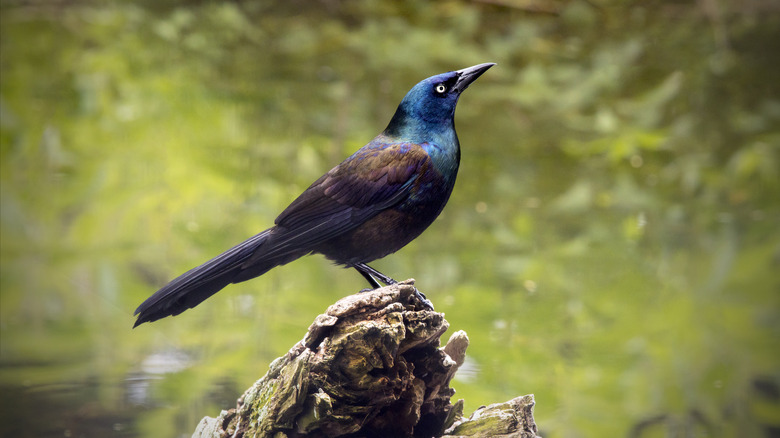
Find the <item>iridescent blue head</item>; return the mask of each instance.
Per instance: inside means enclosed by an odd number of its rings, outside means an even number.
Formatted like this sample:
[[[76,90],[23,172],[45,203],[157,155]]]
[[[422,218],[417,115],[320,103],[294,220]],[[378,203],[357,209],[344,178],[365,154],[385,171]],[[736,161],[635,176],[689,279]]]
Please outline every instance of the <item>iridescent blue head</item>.
[[[464,69],[445,73],[430,77],[418,83],[409,91],[400,104],[384,133],[389,136],[409,141],[439,143],[453,140],[457,142],[456,138],[451,139],[446,137],[454,137],[453,121],[455,109],[460,95],[470,84],[496,63],[484,63]]]

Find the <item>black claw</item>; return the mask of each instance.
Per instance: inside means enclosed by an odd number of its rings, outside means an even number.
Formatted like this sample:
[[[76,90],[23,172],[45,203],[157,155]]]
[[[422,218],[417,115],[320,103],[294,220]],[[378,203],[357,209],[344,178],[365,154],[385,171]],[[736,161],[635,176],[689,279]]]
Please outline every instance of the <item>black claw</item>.
[[[429,310],[434,311],[433,303],[429,300],[428,300],[424,293],[423,293],[416,288],[415,289],[415,293],[417,297],[422,303],[423,305],[429,309]]]

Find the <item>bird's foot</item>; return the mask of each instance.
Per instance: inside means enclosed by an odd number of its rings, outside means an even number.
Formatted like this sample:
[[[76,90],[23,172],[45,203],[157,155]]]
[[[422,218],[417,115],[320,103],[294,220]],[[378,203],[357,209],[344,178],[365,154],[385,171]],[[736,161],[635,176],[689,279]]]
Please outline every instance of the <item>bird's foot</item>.
[[[375,283],[374,287],[365,288],[360,290],[359,293],[361,293],[373,291],[378,289],[382,287],[379,283]],[[398,284],[398,282],[392,279],[388,279],[391,280],[385,285],[388,286]]]
[[[414,290],[416,296],[421,303],[431,311],[434,311],[434,307],[431,301],[427,299],[427,298],[423,292],[419,291],[415,286]]]

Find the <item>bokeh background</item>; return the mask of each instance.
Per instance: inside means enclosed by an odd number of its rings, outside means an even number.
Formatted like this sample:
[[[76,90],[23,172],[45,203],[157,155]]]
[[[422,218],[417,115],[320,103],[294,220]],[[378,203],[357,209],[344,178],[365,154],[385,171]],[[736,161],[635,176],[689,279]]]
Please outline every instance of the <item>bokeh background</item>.
[[[173,277],[269,226],[285,206],[314,180],[383,129],[406,90],[425,77],[483,62],[498,62],[463,95],[455,118],[462,146],[462,165],[454,194],[440,219],[418,240],[374,266],[398,279],[414,277],[452,326],[470,334],[469,360],[453,384],[469,412],[482,405],[534,392],[536,418],[544,437],[779,437],[780,428],[780,5],[771,0],[671,0],[287,1],[0,1],[0,164],[1,176],[0,433],[3,437],[186,437],[203,417],[234,406],[236,398],[302,337],[311,320],[337,299],[365,287],[362,277],[317,257],[308,257],[226,290],[184,314],[131,330],[135,306]]]

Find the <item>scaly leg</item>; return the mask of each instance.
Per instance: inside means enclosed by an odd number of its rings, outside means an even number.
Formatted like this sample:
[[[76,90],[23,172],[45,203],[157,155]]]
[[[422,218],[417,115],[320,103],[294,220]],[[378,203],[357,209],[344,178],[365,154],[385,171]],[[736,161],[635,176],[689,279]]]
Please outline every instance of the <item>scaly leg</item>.
[[[353,266],[369,283],[374,289],[379,288],[380,286],[376,279],[388,285],[396,284],[398,282],[364,263],[361,263]],[[425,295],[416,288],[415,289],[415,293],[421,302],[433,312],[434,308],[431,301],[427,299]],[[371,290],[373,289],[365,289],[360,292]]]
[[[380,286],[376,279],[377,279],[387,285],[397,284],[395,280],[385,275],[373,268],[364,263],[360,263],[353,266],[359,273],[364,276],[371,286],[375,289],[380,287]]]

